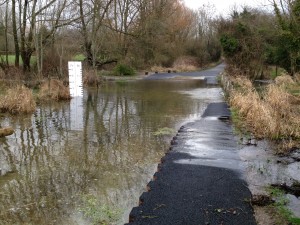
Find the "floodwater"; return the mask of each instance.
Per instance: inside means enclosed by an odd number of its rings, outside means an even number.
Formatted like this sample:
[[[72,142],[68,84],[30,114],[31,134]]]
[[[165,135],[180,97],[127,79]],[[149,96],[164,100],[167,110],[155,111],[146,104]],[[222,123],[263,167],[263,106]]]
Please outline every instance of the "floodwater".
[[[3,115],[0,119],[0,126],[12,126],[15,130],[14,134],[5,138],[0,138],[0,224],[96,224],[122,224],[128,221],[128,215],[132,207],[137,206],[139,197],[155,172],[157,164],[169,147],[169,142],[181,125],[200,117],[209,101],[211,93],[219,92],[218,87],[209,91],[203,81],[195,80],[185,81],[140,81],[109,83],[97,90],[84,90],[84,97],[76,102],[50,103],[40,105],[33,115],[23,116],[13,116]],[[173,128],[174,132],[168,136],[153,135],[163,127]]]

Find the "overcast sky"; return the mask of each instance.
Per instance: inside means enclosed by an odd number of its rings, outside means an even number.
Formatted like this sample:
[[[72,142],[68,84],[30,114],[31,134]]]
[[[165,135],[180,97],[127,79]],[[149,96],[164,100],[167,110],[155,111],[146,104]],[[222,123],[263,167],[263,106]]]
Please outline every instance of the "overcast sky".
[[[268,0],[184,0],[185,4],[189,7],[195,9],[199,8],[199,7],[203,6],[203,4],[207,5],[208,3],[215,6],[216,12],[217,14],[221,14],[225,16],[227,16],[235,5],[238,7],[245,6],[245,5],[253,7],[262,8],[268,5]]]

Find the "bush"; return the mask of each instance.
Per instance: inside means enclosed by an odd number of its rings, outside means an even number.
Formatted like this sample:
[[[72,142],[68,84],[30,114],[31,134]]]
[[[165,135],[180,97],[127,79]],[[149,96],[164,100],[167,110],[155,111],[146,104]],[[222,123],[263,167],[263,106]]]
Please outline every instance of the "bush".
[[[122,75],[126,76],[130,76],[135,75],[135,70],[131,67],[127,65],[123,64],[118,64],[114,69],[114,73],[115,75],[124,76]]]
[[[220,39],[220,42],[223,48],[224,54],[227,56],[233,56],[237,51],[238,53],[240,46],[239,48],[239,43],[237,39],[228,35],[222,35]]]
[[[39,95],[39,99],[49,99],[58,101],[61,100],[67,100],[71,99],[70,93],[68,87],[64,86],[63,81],[58,80],[54,79],[50,79],[52,80],[46,81],[41,85]]]
[[[92,87],[100,85],[102,81],[101,77],[96,74],[98,73],[94,71],[96,70],[85,70],[83,74],[83,84],[86,86]]]
[[[196,57],[188,56],[184,56],[177,58],[173,64],[173,68],[178,71],[196,71],[199,66],[199,64]]]
[[[8,112],[13,114],[24,113],[30,113],[34,112],[36,108],[36,104],[31,90],[27,88],[23,85],[17,85],[16,87],[8,89],[5,96],[0,99],[0,110],[3,112]]]

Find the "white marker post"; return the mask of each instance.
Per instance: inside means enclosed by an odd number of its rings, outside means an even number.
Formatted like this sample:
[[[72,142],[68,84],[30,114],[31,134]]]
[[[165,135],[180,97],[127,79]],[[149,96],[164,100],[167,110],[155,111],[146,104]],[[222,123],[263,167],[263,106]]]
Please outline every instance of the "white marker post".
[[[69,82],[70,94],[72,98],[70,104],[70,129],[73,130],[83,130],[83,92],[82,71],[82,66],[81,62],[74,61],[70,61],[69,63],[68,61],[69,77]]]
[[[69,81],[70,93],[71,97],[83,96],[82,81],[82,63],[80,62],[74,61],[70,61],[68,62],[69,76]]]

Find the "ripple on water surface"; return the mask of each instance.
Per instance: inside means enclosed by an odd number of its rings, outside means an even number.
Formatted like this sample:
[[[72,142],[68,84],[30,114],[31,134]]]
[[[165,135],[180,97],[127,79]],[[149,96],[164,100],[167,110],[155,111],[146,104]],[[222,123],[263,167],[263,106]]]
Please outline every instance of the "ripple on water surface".
[[[176,82],[146,82],[142,81],[117,84],[108,84],[97,90],[85,90],[80,108],[76,108],[68,102],[58,103],[50,103],[41,105],[33,115],[18,117],[5,115],[0,121],[0,125],[4,126],[11,125],[15,130],[15,134],[6,138],[0,139],[0,163],[2,170],[0,178],[0,220],[7,224],[96,224],[103,220],[107,220],[111,223],[121,224],[127,222],[129,210],[137,204],[138,198],[155,171],[158,162],[168,147],[170,137],[157,136],[153,133],[162,128],[167,127],[177,130],[184,122],[200,117],[207,103],[202,98],[207,91],[203,90],[200,98],[191,98],[195,89],[199,95],[203,87],[198,81]]]

